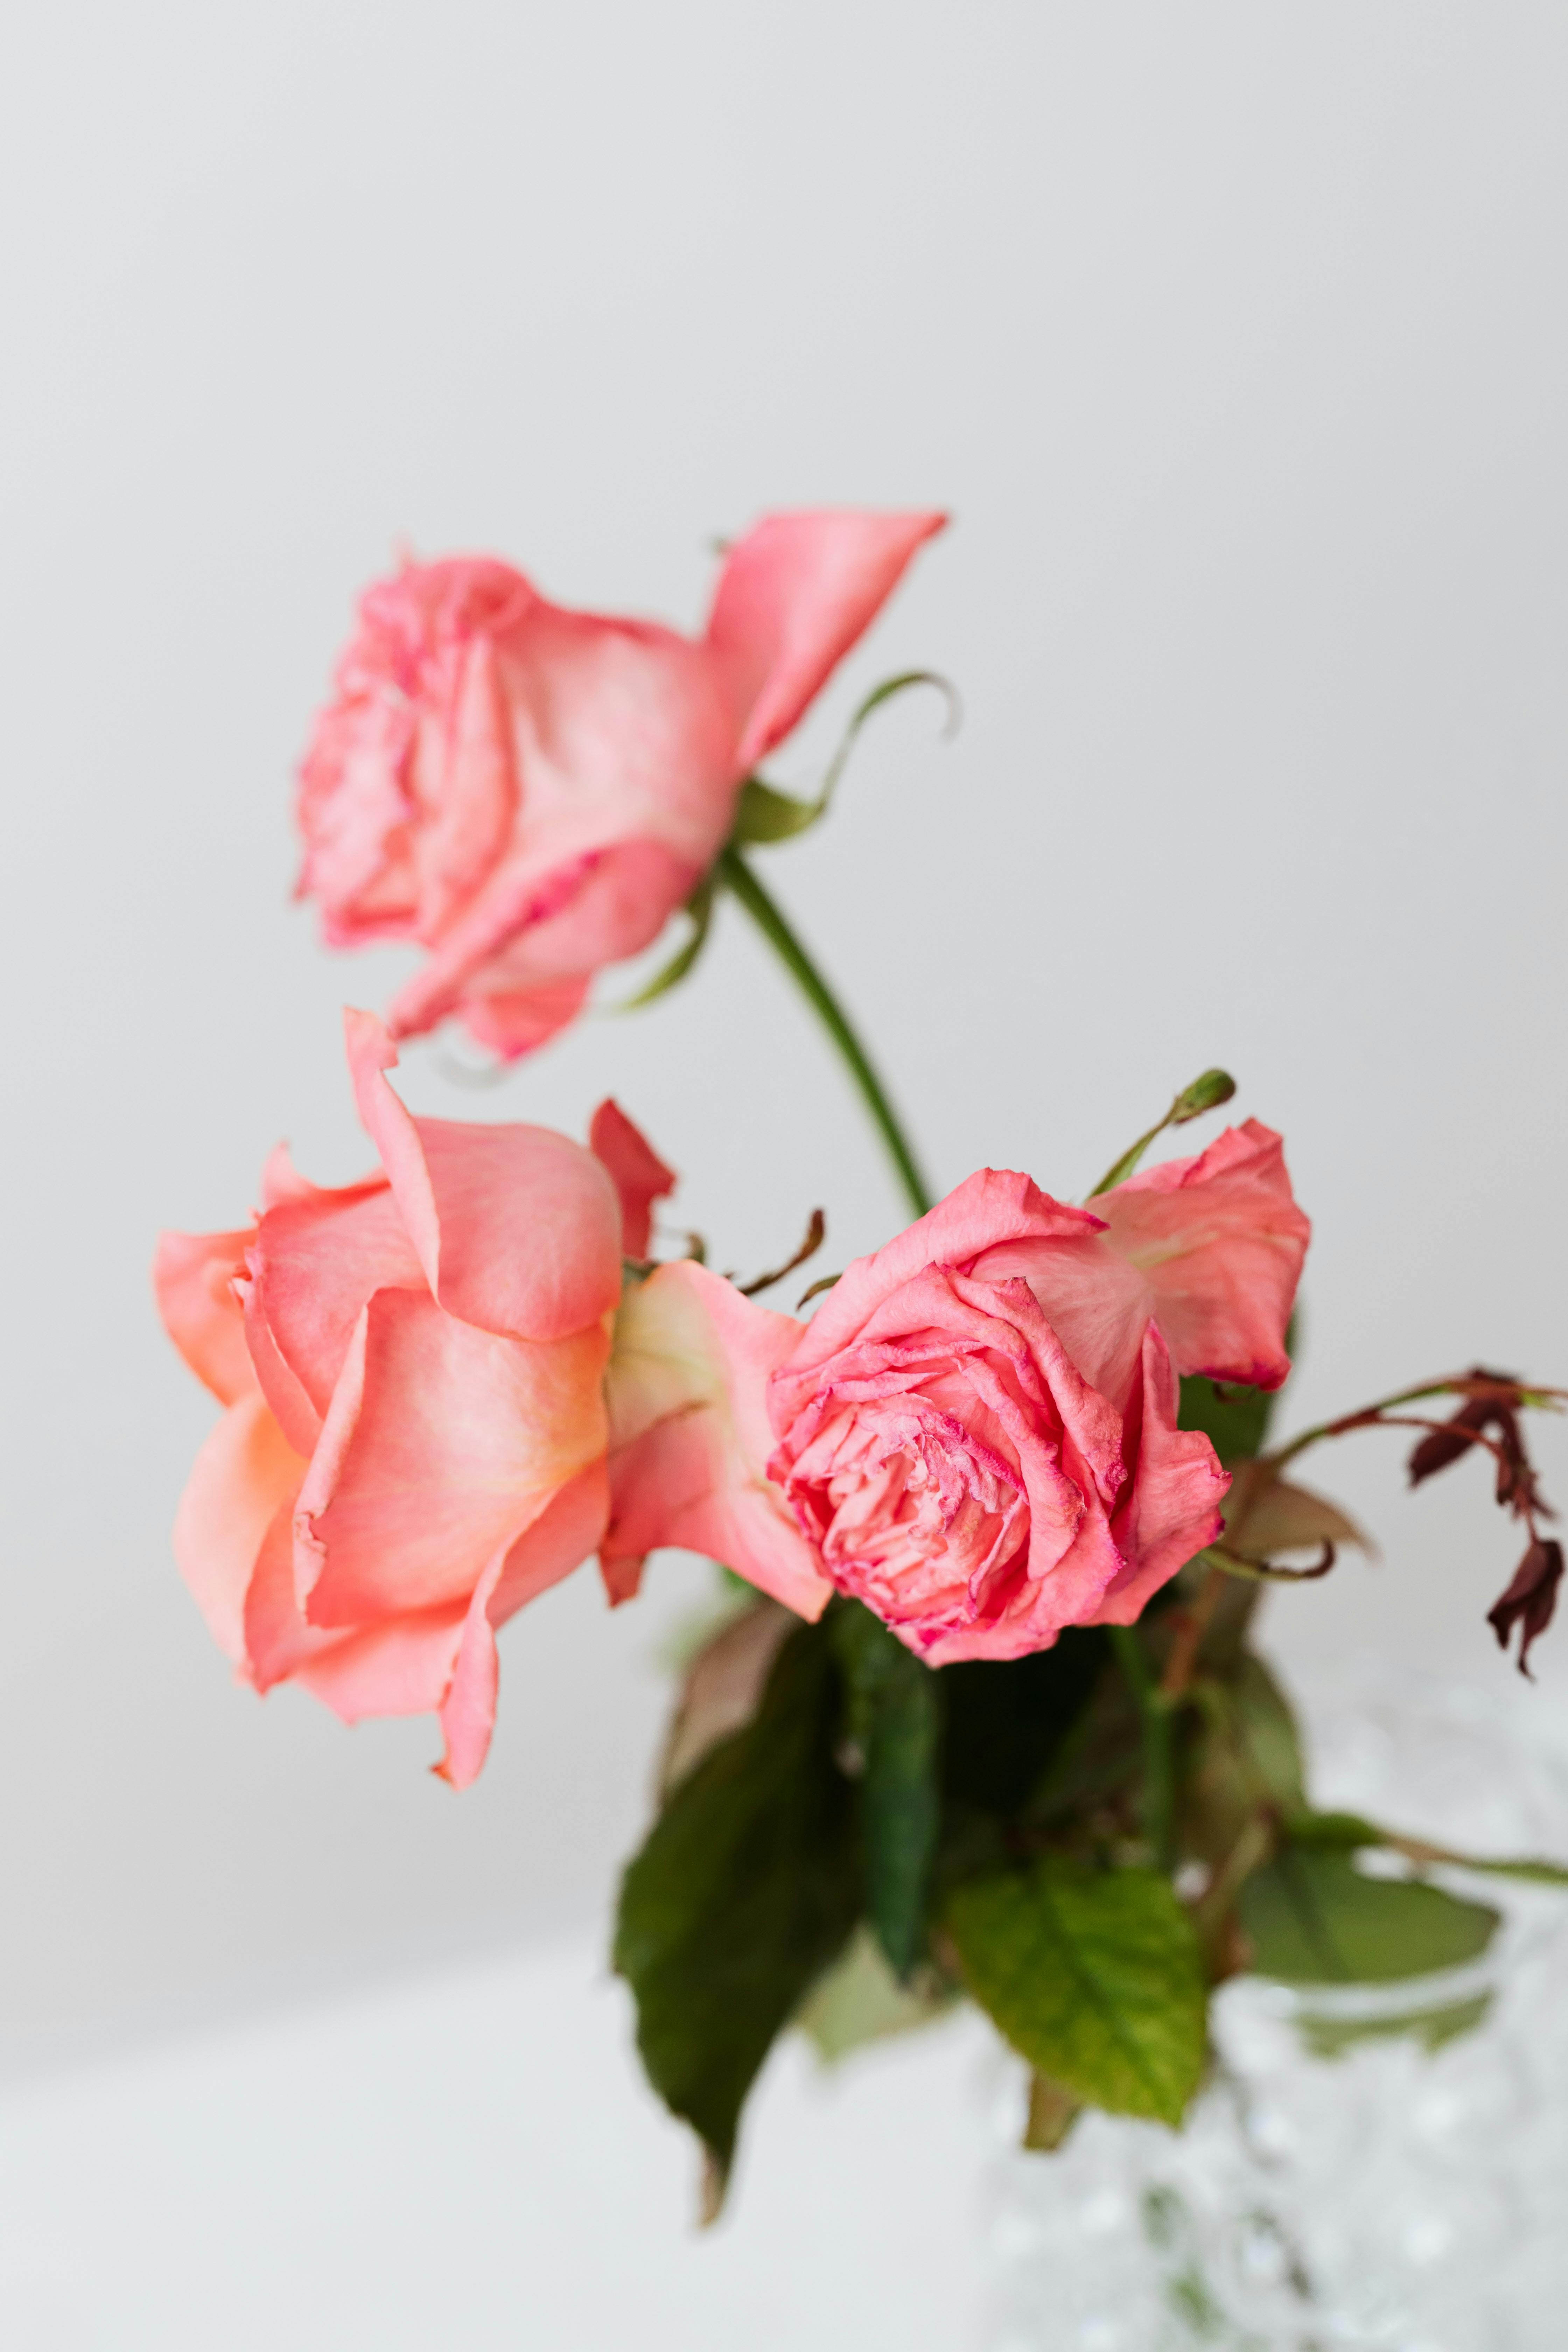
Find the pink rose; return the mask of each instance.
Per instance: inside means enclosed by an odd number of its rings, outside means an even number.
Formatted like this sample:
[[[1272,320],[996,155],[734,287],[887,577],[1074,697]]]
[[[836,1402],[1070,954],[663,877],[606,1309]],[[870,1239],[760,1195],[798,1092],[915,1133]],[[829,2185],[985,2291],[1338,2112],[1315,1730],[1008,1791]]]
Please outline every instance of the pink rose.
[[[390,1008],[392,1035],[416,1034],[457,1013],[479,1039],[507,1057],[531,1051],[577,1014],[596,970],[647,948],[711,865],[731,829],[740,786],[756,762],[787,733],[886,600],[918,547],[943,525],[941,515],[817,511],[766,517],[726,557],[704,636],[694,641],[658,625],[579,613],[548,604],[519,572],[486,558],[412,566],[369,590],[300,773],[298,815],[306,847],[299,891],[320,900],[331,945],[415,939],[431,952]]]
[[[383,1076],[397,1057],[378,1021],[353,1012],[346,1016],[349,1058],[361,1116],[381,1155],[382,1171],[358,1185],[322,1191],[297,1176],[280,1150],[264,1173],[262,1212],[245,1232],[163,1237],[153,1275],[161,1309],[174,1343],[227,1410],[200,1453],[175,1521],[177,1561],[218,1643],[258,1692],[292,1678],[344,1717],[437,1711],[446,1735],[445,1777],[463,1787],[482,1766],[498,1696],[495,1627],[595,1551],[606,1519],[607,1492],[603,1375],[622,1277],[623,1217],[616,1181],[630,1176],[626,1214],[645,1246],[648,1201],[669,1179],[613,1105],[597,1116],[611,1166],[563,1136],[533,1126],[468,1125],[411,1118]]]
[[[665,1266],[624,1303],[610,1379],[612,1506],[607,1559],[673,1541],[703,1549],[803,1614],[816,1616],[834,1588],[860,1599],[931,1663],[1018,1655],[1050,1645],[1064,1624],[1133,1622],[1153,1591],[1217,1534],[1227,1480],[1206,1437],[1176,1428],[1178,1372],[1277,1385],[1289,1370],[1282,1340],[1310,1228],[1292,1199],[1279,1137],[1251,1121],[1195,1159],[1152,1169],[1081,1209],[1051,1201],[1026,1176],[982,1171],[883,1250],[849,1266],[808,1325],[758,1308],[701,1267]]]

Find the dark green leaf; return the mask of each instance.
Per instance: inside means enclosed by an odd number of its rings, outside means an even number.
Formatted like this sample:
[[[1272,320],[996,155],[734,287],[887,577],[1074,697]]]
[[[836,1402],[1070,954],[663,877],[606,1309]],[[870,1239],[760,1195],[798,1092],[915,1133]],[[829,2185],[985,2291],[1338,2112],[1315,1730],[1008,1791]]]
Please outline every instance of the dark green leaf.
[[[851,1790],[834,1759],[841,1727],[839,1683],[827,1641],[818,1628],[803,1627],[784,1643],[752,1723],[716,1747],[679,1782],[623,1881],[614,1966],[632,1985],[638,2009],[638,2044],[648,2076],[673,2112],[689,2121],[705,2142],[721,2182],[731,2163],[741,2106],[772,2042],[808,1987],[845,1944],[858,1913],[859,1888]]]
[[[1440,1971],[1475,1959],[1487,1948],[1498,1924],[1498,1913],[1419,1881],[1371,1878],[1357,1870],[1350,1853],[1331,1845],[1312,1846],[1287,1841],[1271,1860],[1248,1878],[1239,1896],[1239,1916],[1252,1949],[1256,1972],[1289,1982],[1383,1982]]]
[[[1163,1875],[1144,1870],[1090,1871],[1052,1855],[1024,1870],[976,1880],[954,1890],[946,1916],[969,1989],[1015,2048],[1068,2093],[1108,2110],[1178,2122],[1201,2077],[1205,2055],[1205,1995],[1196,1939],[1189,1918]]]
[[[942,1668],[941,1675],[947,1716],[942,1766],[945,1791],[952,1801],[1004,1816],[1022,1807],[1060,1755],[1105,1668],[1109,1654],[1106,1634],[1100,1628],[1068,1628],[1051,1648],[1014,1661],[962,1663]]]
[[[940,1680],[860,1603],[846,1602],[831,1612],[832,1635],[849,1694],[848,1728],[864,1759],[860,1791],[868,1916],[895,1976],[905,1979],[926,1945],[926,1912],[940,1813],[937,1771],[941,1735]]]

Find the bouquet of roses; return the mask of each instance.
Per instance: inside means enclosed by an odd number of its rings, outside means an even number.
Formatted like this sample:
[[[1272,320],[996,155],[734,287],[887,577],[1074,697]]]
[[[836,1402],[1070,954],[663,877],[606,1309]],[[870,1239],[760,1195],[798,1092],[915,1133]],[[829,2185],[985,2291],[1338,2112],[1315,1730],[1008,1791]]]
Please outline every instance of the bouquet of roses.
[[[175,1521],[177,1561],[218,1643],[258,1693],[296,1680],[342,1716],[434,1712],[456,1789],[481,1769],[498,1706],[498,1627],[595,1554],[611,1604],[631,1601],[660,1547],[705,1553],[721,1571],[713,1622],[688,1664],[659,1771],[658,1818],[624,1879],[616,1946],[650,2079],[701,2138],[716,2210],[746,2095],[776,2034],[800,2021],[830,2051],[974,2000],[1031,2069],[1027,2144],[1054,2147],[1085,2105],[1178,2124],[1205,2074],[1211,1990],[1247,1968],[1292,1982],[1416,1979],[1481,1952],[1497,1915],[1427,1879],[1452,1854],[1310,1803],[1290,1709],[1248,1638],[1268,1580],[1324,1575],[1358,1528],[1292,1473],[1310,1446],[1373,1425],[1415,1431],[1411,1481],[1480,1454],[1527,1547],[1489,1621],[1521,1666],[1551,1617],[1564,1560],[1524,1444],[1522,1414],[1561,1394],[1486,1369],[1434,1379],[1273,1444],[1308,1231],[1276,1132],[1248,1118],[1190,1156],[1142,1165],[1151,1144],[1230,1100],[1230,1076],[1206,1070],[1077,1203],[1019,1172],[982,1169],[933,1205],[900,1120],[841,1004],[757,875],[751,854],[823,820],[857,732],[879,705],[931,674],[895,677],[863,701],[816,797],[786,795],[757,775],[943,518],[827,511],[770,516],[728,550],[703,636],[559,608],[498,561],[411,565],[369,592],[300,774],[301,889],[320,901],[331,943],[414,939],[427,955],[381,1019],[345,1015],[350,1083],[380,1165],[355,1185],[318,1188],[275,1151],[244,1229],[163,1238],[155,1283],[173,1339],[226,1409],[197,1460]],[[780,1311],[759,1302],[822,1247],[821,1212],[782,1266],[744,1283],[656,1244],[654,1213],[677,1179],[623,1109],[605,1102],[583,1144],[541,1127],[415,1118],[390,1083],[399,1041],[454,1018],[504,1063],[568,1028],[602,968],[641,953],[679,915],[687,933],[639,1003],[692,974],[723,893],[757,922],[843,1055],[910,1202],[913,1223]],[[1548,1864],[1472,1865],[1562,1878]]]

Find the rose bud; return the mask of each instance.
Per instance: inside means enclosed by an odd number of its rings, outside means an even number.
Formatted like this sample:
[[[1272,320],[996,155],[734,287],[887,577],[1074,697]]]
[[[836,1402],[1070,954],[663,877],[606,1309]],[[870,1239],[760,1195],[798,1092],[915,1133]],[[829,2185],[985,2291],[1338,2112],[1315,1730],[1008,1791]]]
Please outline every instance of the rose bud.
[[[847,1268],[809,1325],[760,1307],[699,1265],[667,1265],[626,1297],[609,1379],[613,1505],[605,1558],[627,1560],[662,1542],[703,1549],[804,1615],[816,1616],[835,1589],[858,1598],[929,1662],[1017,1655],[1050,1645],[1064,1624],[1132,1622],[1153,1592],[1219,1532],[1227,1479],[1206,1436],[1176,1427],[1178,1372],[1277,1386],[1289,1370],[1283,1339],[1310,1228],[1292,1198],[1279,1137],[1250,1121],[1194,1159],[1158,1166],[1079,1209],[1050,1200],[1025,1175],[982,1171],[884,1249]]]
[[[595,1122],[603,1159],[544,1128],[414,1119],[384,1079],[397,1056],[377,1020],[350,1012],[345,1026],[356,1100],[383,1166],[363,1183],[324,1191],[298,1177],[280,1150],[267,1168],[261,1213],[244,1233],[163,1236],[153,1276],[170,1336],[227,1410],[200,1453],[175,1521],[175,1557],[216,1641],[258,1691],[297,1680],[352,1723],[363,1716],[437,1712],[446,1738],[445,1777],[463,1787],[481,1768],[494,1719],[498,1676],[494,1628],[595,1552],[608,1510],[602,1377],[622,1277],[623,1221],[645,1246],[648,1202],[670,1180],[627,1120],[607,1105]]]
[[[493,559],[460,559],[408,567],[370,588],[300,772],[297,814],[305,846],[299,894],[319,900],[328,943],[342,948],[385,939],[418,940],[429,958],[395,999],[387,1021],[394,1037],[419,1033],[457,1013],[479,1041],[508,1058],[533,1049],[576,1016],[596,971],[646,949],[706,873],[730,833],[740,788],[755,763],[788,733],[887,599],[919,546],[942,526],[942,515],[821,511],[769,516],[739,541],[725,558],[705,633],[696,641],[654,624],[604,617],[550,604],[520,572]]]

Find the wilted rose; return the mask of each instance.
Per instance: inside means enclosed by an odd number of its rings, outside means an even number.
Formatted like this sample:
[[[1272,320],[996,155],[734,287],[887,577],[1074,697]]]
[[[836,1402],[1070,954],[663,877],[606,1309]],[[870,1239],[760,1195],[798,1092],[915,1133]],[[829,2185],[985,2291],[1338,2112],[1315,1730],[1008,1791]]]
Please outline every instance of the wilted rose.
[[[1155,1168],[1079,1209],[1050,1200],[1026,1176],[982,1171],[880,1252],[848,1267],[809,1325],[760,1308],[700,1266],[666,1266],[626,1299],[610,1379],[613,1511],[605,1554],[630,1557],[665,1541],[701,1548],[803,1614],[816,1615],[835,1588],[860,1599],[930,1662],[1017,1655],[1049,1645],[1064,1624],[1132,1622],[1156,1589],[1217,1534],[1227,1480],[1206,1437],[1177,1428],[1177,1372],[1277,1386],[1289,1369],[1282,1341],[1310,1229],[1291,1195],[1279,1138],[1251,1121],[1196,1158]]]
[[[740,787],[755,763],[795,726],[832,670],[869,624],[941,515],[818,511],[766,517],[727,554],[704,635],[694,641],[663,626],[569,610],[547,602],[518,571],[489,558],[413,565],[369,589],[300,772],[298,815],[306,847],[299,890],[320,902],[330,944],[416,940],[430,954],[390,1007],[390,1033],[407,1036],[458,1013],[477,1038],[507,1057],[532,1050],[577,1014],[596,971],[647,948],[711,865],[731,829]]]

